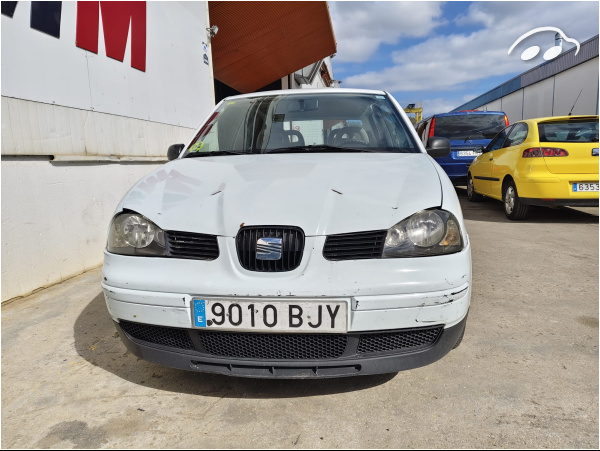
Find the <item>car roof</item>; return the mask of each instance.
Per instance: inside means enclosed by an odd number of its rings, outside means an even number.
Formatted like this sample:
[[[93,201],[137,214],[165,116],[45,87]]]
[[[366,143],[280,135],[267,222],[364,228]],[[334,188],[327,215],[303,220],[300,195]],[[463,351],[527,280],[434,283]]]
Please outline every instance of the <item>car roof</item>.
[[[257,97],[273,95],[287,95],[300,94],[304,95],[309,94],[330,95],[343,94],[364,94],[387,95],[386,91],[378,90],[357,89],[343,88],[316,88],[314,89],[292,89],[268,91],[256,92],[227,97],[227,99],[235,99]]]
[[[445,117],[449,116],[466,115],[471,115],[486,114],[505,115],[505,113],[501,111],[489,111],[469,110],[464,110],[466,111],[461,111],[445,113],[436,114],[431,117]]]
[[[525,119],[516,122],[526,122],[526,121],[539,123],[544,122],[555,122],[559,121],[572,120],[574,119],[579,121],[583,120],[598,121],[600,117],[597,115],[573,115],[569,116],[555,116],[536,118]]]

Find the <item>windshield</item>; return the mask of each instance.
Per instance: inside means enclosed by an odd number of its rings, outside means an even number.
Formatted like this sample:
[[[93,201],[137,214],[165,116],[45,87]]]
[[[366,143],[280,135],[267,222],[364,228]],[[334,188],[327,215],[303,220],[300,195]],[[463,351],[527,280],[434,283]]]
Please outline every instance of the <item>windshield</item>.
[[[185,151],[183,157],[208,155],[247,154],[320,151],[335,152],[363,151],[368,152],[420,152],[402,119],[395,110],[388,97],[384,95],[343,93],[345,94],[308,94],[276,95],[226,100],[212,115]]]
[[[435,117],[434,134],[437,137],[444,137],[450,140],[465,140],[491,139],[499,132],[506,127],[505,119],[503,114],[462,114],[464,115],[444,116],[439,116]]]
[[[599,123],[596,121],[566,121],[562,122],[538,123],[540,142],[572,142],[595,143],[599,142]]]

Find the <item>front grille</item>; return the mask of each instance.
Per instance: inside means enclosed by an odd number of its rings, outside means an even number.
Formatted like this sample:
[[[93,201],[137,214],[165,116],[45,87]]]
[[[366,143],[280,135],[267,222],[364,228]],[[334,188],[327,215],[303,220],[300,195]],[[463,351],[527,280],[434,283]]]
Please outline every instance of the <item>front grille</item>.
[[[124,331],[133,338],[156,344],[183,349],[195,349],[187,330],[182,329],[143,324],[121,320],[119,324]]]
[[[374,333],[361,334],[357,352],[360,354],[406,350],[412,348],[417,348],[432,345],[438,338],[443,330],[443,326],[437,326],[432,328],[408,330],[403,330],[394,332]]]
[[[216,236],[196,233],[173,231],[165,232],[167,248],[167,255],[176,258],[190,259],[213,260],[219,256],[219,249]]]
[[[199,337],[207,353],[217,356],[238,358],[257,359],[328,359],[340,357],[345,352],[347,341],[347,335],[337,334],[283,334],[208,332],[200,331]]]
[[[375,231],[330,235],[326,239],[323,252],[324,257],[328,260],[351,260],[362,259],[381,258],[387,231]]]
[[[305,239],[303,231],[299,227],[277,226],[252,226],[241,228],[236,237],[236,243],[238,258],[240,263],[243,268],[251,271],[266,272],[277,272],[290,271],[297,268],[301,261],[304,248],[304,243]],[[257,259],[257,241],[261,238],[282,238],[281,258],[274,260],[263,260]]]
[[[284,333],[256,333],[211,331],[166,327],[120,320],[119,325],[125,333],[134,339],[173,348],[196,351],[198,354],[241,359],[286,360],[305,360],[334,359],[342,357],[358,357],[365,355],[383,353],[398,353],[423,350],[435,344],[443,332],[443,326],[383,332],[375,332],[340,334]],[[197,334],[198,339],[199,347],[195,347],[191,334]]]

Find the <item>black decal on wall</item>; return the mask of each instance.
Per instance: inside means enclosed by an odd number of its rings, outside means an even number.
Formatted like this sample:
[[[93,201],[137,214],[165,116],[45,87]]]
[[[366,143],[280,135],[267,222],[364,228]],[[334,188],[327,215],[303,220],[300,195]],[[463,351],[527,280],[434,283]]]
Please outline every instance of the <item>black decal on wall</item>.
[[[13,16],[18,2],[16,1],[2,1],[1,4],[1,14],[9,17],[12,18]]]
[[[31,4],[31,15],[30,26],[32,28],[60,39],[60,27],[61,21],[62,1],[33,1]]]

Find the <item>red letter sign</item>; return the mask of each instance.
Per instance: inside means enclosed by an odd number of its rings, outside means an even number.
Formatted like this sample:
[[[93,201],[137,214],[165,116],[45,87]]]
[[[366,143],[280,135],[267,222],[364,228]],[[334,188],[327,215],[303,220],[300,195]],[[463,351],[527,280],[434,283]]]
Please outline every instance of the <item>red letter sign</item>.
[[[76,46],[98,54],[99,13],[101,9],[106,53],[110,57],[123,62],[126,44],[129,31],[129,26],[131,22],[131,66],[145,72],[146,56],[146,1],[77,1]]]

